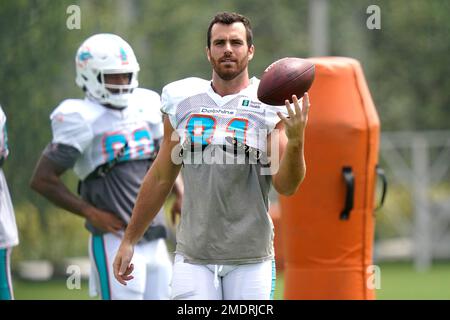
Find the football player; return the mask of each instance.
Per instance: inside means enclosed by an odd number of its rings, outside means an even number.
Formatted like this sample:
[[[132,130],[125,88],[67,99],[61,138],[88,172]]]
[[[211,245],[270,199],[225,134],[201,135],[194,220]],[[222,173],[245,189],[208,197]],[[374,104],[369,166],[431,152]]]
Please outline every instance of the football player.
[[[86,227],[90,232],[89,251],[91,263],[90,286],[91,295],[101,294],[102,299],[168,299],[172,267],[165,241],[167,231],[163,212],[159,209],[153,222],[145,231],[143,238],[135,247],[133,262],[135,279],[125,287],[113,281],[112,262],[130,217],[142,181],[157,154],[163,134],[162,116],[160,112],[160,96],[156,92],[138,87],[138,62],[130,45],[119,36],[111,34],[96,34],[84,41],[76,53],[76,83],[85,93],[85,100],[66,99],[50,114],[53,138],[44,150],[35,170],[31,183],[32,188],[57,205],[86,219]],[[61,179],[62,174],[71,167],[80,180],[78,188],[79,197],[69,191]]]
[[[286,106],[276,107],[262,104],[257,98],[258,78],[249,78],[248,65],[254,54],[250,22],[246,17],[235,13],[220,13],[214,17],[208,28],[206,53],[212,67],[212,81],[190,78],[171,83],[164,87],[162,95],[162,107],[165,133],[160,152],[153,166],[145,178],[131,219],[114,262],[114,272],[118,281],[124,284],[132,277],[133,271],[130,262],[133,255],[133,248],[144,232],[145,228],[158,211],[178,174],[181,170],[185,188],[181,218],[177,233],[177,242],[172,285],[172,299],[271,299],[274,290],[275,274],[273,239],[273,225],[269,215],[268,193],[272,184],[280,194],[290,195],[296,192],[305,174],[305,164],[303,152],[304,134],[309,106],[307,94],[303,98],[303,108],[297,97],[293,96],[293,106],[286,99]],[[170,139],[175,131],[180,140]],[[275,164],[276,155],[280,156],[279,166]]]
[[[11,279],[10,258],[12,247],[16,246],[19,242],[18,236],[18,232],[16,224],[14,211],[5,177],[2,168],[4,162],[7,158],[9,153],[7,141],[6,121],[6,117],[0,105],[0,300],[10,300],[14,299]]]

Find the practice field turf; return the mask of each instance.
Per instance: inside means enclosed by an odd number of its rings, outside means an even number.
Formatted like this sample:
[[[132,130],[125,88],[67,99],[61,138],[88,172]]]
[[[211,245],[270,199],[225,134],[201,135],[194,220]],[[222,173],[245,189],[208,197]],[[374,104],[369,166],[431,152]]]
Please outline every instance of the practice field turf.
[[[427,300],[431,299],[440,300],[444,299],[449,301],[450,297],[450,262],[444,263],[434,263],[429,272],[417,273],[411,264],[402,263],[380,264],[381,274],[381,289],[376,291],[377,299],[384,300],[398,299],[405,300],[411,300],[420,299]]]
[[[58,279],[42,282],[33,282],[14,279],[14,295],[16,300],[86,300],[90,299],[88,292],[88,281],[82,281],[80,289],[75,289],[71,290],[67,289],[65,279]]]
[[[450,263],[440,263],[434,264],[430,271],[425,273],[417,273],[410,264],[402,263],[385,263],[379,265],[381,270],[381,288],[376,291],[377,299],[383,300],[392,299],[399,299],[403,300],[414,299],[450,299]],[[45,282],[31,282],[15,279],[14,278],[15,294],[17,300],[27,299],[35,300],[54,300],[91,299],[88,294],[88,283],[85,281],[81,282],[81,288],[71,290],[67,289],[65,279],[58,279]],[[277,284],[275,295],[276,300],[282,299],[283,293],[283,276],[280,272],[277,276]]]
[[[82,281],[81,284],[80,289],[73,289],[71,290],[67,289],[66,284],[64,279],[56,279],[51,281],[41,282],[34,282],[19,280],[14,280],[14,292],[16,300],[83,300],[95,299],[90,297],[89,296],[89,287],[87,281]],[[275,299],[282,299],[283,285],[283,278],[281,273],[277,277],[277,285],[275,293]]]

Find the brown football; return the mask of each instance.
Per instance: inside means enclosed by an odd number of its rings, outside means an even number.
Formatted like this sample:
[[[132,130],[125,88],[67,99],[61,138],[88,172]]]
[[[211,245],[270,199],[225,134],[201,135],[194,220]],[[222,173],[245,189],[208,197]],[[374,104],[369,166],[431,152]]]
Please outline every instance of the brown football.
[[[315,65],[308,60],[299,58],[288,57],[276,61],[266,68],[266,69],[261,77],[257,93],[258,99],[262,102],[271,105],[284,105],[286,100],[292,101],[292,95],[296,95],[300,99],[311,86],[313,82],[315,73]]]

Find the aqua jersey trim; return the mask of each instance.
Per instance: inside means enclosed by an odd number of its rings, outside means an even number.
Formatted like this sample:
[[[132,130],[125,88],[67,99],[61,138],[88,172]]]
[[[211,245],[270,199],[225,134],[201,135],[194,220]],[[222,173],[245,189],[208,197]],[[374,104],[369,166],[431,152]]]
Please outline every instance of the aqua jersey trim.
[[[272,260],[272,284],[271,289],[270,300],[274,300],[274,295],[276,284],[276,267],[275,260]]]
[[[111,300],[110,286],[109,281],[109,274],[105,248],[104,244],[104,240],[102,235],[93,235],[92,242],[92,250],[99,277],[101,292],[101,296],[102,300]]]
[[[7,249],[0,249],[0,300],[12,300],[12,289],[10,286],[9,275],[8,258],[8,254]]]

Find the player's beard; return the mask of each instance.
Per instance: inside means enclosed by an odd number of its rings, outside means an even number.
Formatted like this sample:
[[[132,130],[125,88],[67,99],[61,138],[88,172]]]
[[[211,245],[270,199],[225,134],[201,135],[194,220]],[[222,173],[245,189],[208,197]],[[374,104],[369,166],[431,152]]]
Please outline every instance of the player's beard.
[[[226,66],[222,61],[228,57],[222,57],[219,59],[210,58],[211,64],[215,72],[221,79],[226,80],[232,80],[242,73],[246,69],[248,65],[248,56],[246,56],[240,60],[233,59],[232,57],[233,61],[232,66]]]

